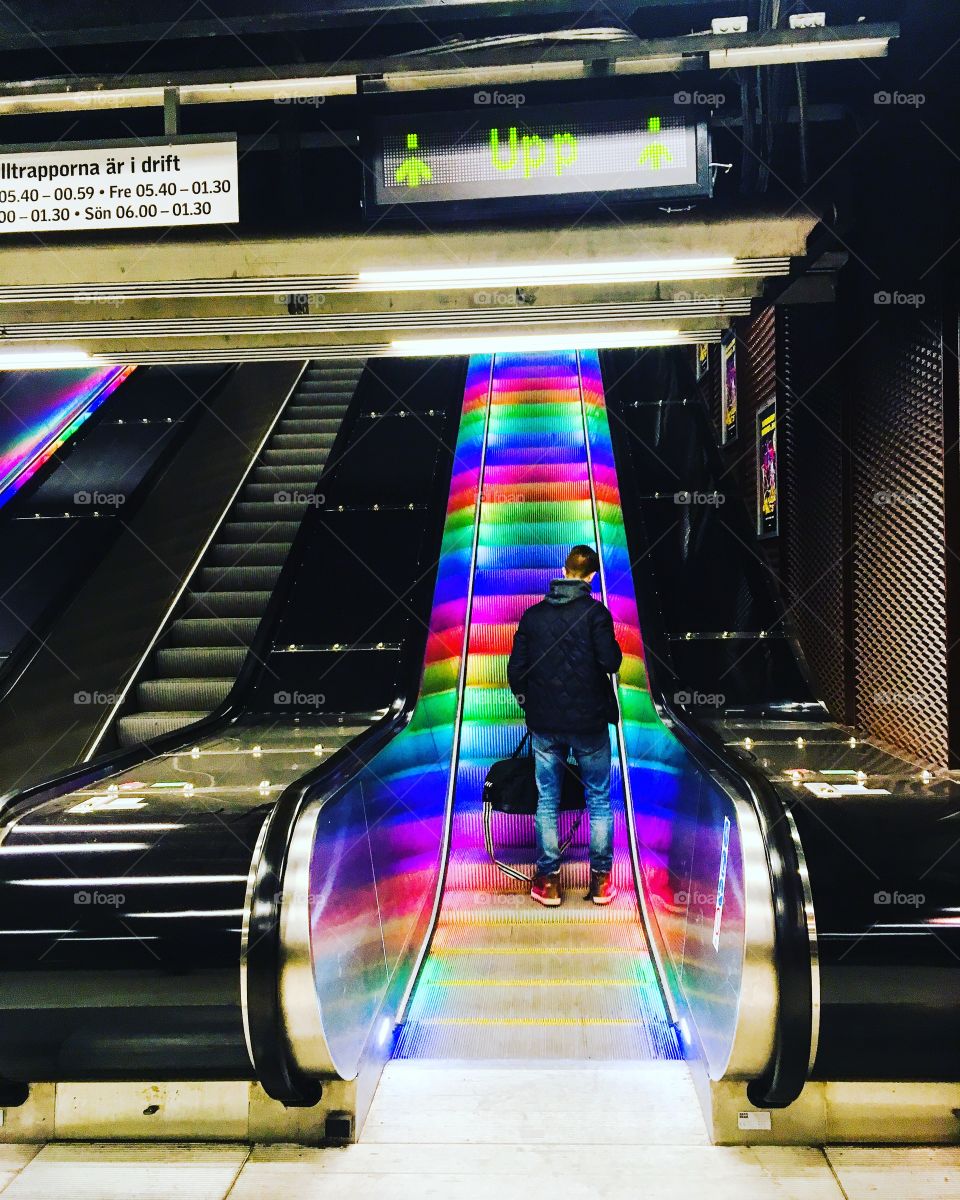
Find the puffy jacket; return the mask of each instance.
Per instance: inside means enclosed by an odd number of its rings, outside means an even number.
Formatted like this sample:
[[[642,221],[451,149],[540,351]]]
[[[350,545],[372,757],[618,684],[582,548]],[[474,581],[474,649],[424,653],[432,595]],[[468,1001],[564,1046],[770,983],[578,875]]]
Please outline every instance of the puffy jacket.
[[[597,733],[619,718],[610,675],[619,669],[623,656],[615,636],[612,615],[604,605],[591,597],[589,583],[567,578],[553,580],[547,597],[524,612],[516,632],[508,666],[508,684],[524,710],[527,727],[538,733]]]

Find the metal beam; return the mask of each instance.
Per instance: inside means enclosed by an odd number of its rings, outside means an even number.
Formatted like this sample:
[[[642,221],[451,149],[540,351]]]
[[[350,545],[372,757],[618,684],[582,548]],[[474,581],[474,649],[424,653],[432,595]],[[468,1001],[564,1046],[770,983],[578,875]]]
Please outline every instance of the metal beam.
[[[217,104],[316,96],[350,95],[362,91],[419,91],[500,83],[508,84],[594,78],[599,74],[625,75],[700,70],[771,61],[783,63],[886,55],[889,41],[900,35],[897,23],[863,23],[849,26],[718,35],[698,34],[678,38],[563,41],[529,47],[500,46],[471,50],[450,49],[431,54],[279,67],[273,72],[257,69],[133,76],[75,77],[22,81],[0,86],[0,115],[162,106],[166,87],[177,86],[182,104]]]
[[[191,357],[297,357],[319,352],[387,353],[402,338],[573,333],[577,331],[673,330],[703,341],[713,337],[737,315],[744,315],[772,276],[786,277],[803,260],[817,219],[807,214],[785,218],[764,213],[708,220],[697,216],[555,229],[501,228],[494,239],[484,227],[430,235],[420,232],[376,232],[297,239],[239,240],[236,236],[143,243],[97,241],[57,247],[13,245],[0,256],[0,350],[68,346],[109,362],[184,361]]]

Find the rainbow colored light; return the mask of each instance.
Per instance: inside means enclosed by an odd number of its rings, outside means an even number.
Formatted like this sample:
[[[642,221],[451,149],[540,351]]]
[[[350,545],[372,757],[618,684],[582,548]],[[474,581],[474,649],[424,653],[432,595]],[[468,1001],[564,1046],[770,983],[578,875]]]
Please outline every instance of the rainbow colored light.
[[[63,447],[132,372],[133,366],[111,367],[94,370],[70,370],[23,373],[7,390],[0,402],[21,425],[21,430],[4,445],[0,445],[0,507],[7,503],[59,449]],[[21,388],[27,393],[21,398],[17,393]]]

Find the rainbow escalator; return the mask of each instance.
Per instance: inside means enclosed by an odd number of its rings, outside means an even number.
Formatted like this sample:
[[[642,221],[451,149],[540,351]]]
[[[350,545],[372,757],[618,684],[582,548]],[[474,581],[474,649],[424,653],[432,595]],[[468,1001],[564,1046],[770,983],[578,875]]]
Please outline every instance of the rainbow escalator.
[[[468,652],[446,885],[435,934],[398,1042],[397,1057],[510,1059],[525,1058],[634,1060],[679,1057],[676,1032],[666,1012],[640,918],[631,867],[621,769],[614,754],[615,878],[621,893],[612,906],[600,909],[584,899],[589,875],[586,819],[577,833],[561,873],[566,896],[563,908],[546,910],[530,902],[524,883],[499,871],[484,849],[481,795],[483,778],[492,761],[510,755],[523,733],[522,715],[507,685],[506,666],[517,622],[525,609],[543,597],[572,544],[597,544],[602,509],[616,503],[607,480],[605,493],[598,493],[592,477],[586,402],[598,403],[588,384],[597,358],[571,352],[553,355],[496,356],[490,377],[489,410],[467,642]],[[493,838],[501,857],[523,874],[532,873],[535,850],[532,818],[493,813]],[[625,599],[618,594],[613,602],[619,639],[626,652],[624,686],[642,669],[635,606],[624,622]]]

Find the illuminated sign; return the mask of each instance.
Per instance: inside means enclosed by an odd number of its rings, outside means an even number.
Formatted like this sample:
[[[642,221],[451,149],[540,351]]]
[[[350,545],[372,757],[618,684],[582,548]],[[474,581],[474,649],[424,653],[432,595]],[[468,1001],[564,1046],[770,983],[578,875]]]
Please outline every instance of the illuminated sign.
[[[441,212],[446,206],[481,212],[534,207],[553,207],[559,202],[615,201],[710,195],[709,148],[706,121],[688,113],[677,115],[670,105],[636,101],[615,106],[599,103],[543,108],[481,108],[471,113],[410,115],[377,119],[369,136],[366,206],[370,212],[397,207],[391,215],[402,216],[405,210]]]

